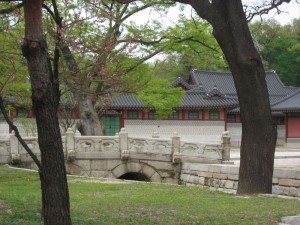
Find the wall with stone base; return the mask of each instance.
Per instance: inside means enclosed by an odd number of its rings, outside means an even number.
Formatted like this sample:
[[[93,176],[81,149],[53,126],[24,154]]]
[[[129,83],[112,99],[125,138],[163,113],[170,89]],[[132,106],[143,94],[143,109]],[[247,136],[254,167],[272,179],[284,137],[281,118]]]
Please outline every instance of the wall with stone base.
[[[236,193],[238,187],[239,167],[234,165],[226,165],[204,164],[187,163],[183,163],[182,168],[180,179],[182,184],[189,185],[193,185],[205,187],[210,188],[208,189],[223,191],[232,193]],[[283,195],[295,197],[300,197],[300,169],[282,168],[275,168],[273,175],[273,185],[272,194],[279,195]]]

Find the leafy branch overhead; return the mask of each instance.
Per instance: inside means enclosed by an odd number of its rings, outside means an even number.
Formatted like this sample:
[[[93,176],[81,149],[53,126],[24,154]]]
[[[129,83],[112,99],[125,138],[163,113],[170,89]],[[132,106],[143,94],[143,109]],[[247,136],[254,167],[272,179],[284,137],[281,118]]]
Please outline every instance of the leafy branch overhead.
[[[154,79],[149,82],[149,84],[144,88],[138,92],[138,96],[143,102],[145,106],[151,108],[155,111],[156,115],[156,119],[162,119],[170,115],[174,112],[175,112],[174,107],[179,106],[180,106],[181,102],[181,98],[185,95],[185,93],[182,88],[178,87],[179,88],[167,88],[167,85],[171,84],[170,83],[170,81],[166,79]]]

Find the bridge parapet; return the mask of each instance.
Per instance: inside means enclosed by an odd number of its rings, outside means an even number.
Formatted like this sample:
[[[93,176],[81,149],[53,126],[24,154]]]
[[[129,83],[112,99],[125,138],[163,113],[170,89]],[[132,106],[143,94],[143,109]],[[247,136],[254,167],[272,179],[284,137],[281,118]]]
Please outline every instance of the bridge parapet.
[[[70,129],[66,132],[66,136],[62,138],[66,157],[69,161],[73,161],[76,159],[83,159],[104,158],[128,160],[130,159],[147,159],[169,161],[175,163],[185,162],[190,161],[202,163],[219,163],[229,160],[230,146],[230,135],[225,131],[222,137],[223,140],[221,145],[200,143],[184,142],[181,141],[177,133],[174,133],[171,139],[167,140],[158,138],[136,138],[128,137],[128,134],[123,127],[117,136],[78,136]],[[0,153],[1,163],[8,163],[13,159],[17,162],[27,162],[31,160],[12,132],[9,139],[0,139]],[[33,152],[39,156],[40,154],[37,137],[24,137],[25,142],[29,145]]]
[[[66,132],[66,136],[62,137],[66,160],[67,171],[71,174],[115,178],[123,173],[142,173],[148,177],[152,181],[159,181],[167,183],[178,183],[180,176],[182,163],[201,163],[218,164],[223,163],[230,150],[230,138],[227,132],[223,136],[223,144],[220,145],[188,142],[182,142],[176,132],[169,140],[158,138],[137,138],[129,137],[125,129],[121,129],[120,133],[115,136],[78,136],[70,129]],[[27,168],[35,168],[32,160],[19,143],[14,134],[5,140],[0,140],[0,153],[1,163],[14,163]],[[38,157],[40,156],[37,137],[25,137],[24,139],[29,146]]]

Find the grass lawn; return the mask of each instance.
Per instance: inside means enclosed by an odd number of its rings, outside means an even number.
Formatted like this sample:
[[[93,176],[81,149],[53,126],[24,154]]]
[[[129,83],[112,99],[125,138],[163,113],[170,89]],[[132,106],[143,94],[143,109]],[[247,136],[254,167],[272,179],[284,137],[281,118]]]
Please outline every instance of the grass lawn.
[[[219,192],[213,192],[197,187],[190,187],[149,183],[129,182],[131,183],[99,183],[87,178],[68,177],[70,193],[72,220],[74,225],[120,225],[133,224],[138,225],[145,224],[149,225],[156,224],[166,225],[179,224],[206,224],[210,225],[217,224],[223,225],[228,224],[232,225],[241,224],[257,224],[262,225],[273,224],[277,224],[282,216],[295,215],[300,213],[300,202],[297,200],[291,200],[256,196],[248,198],[243,198],[232,195]],[[5,166],[0,166],[0,225],[33,225],[42,224],[40,217],[41,207],[41,199],[39,178],[37,173],[23,171],[11,169]]]

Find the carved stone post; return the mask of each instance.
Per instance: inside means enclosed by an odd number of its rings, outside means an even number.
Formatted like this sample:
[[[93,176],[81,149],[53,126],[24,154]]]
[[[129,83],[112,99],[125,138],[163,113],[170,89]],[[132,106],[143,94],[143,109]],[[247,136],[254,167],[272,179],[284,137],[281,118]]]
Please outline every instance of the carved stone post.
[[[225,161],[229,161],[230,159],[230,138],[231,138],[229,134],[229,131],[224,131],[222,137],[222,145],[223,149],[222,154],[222,160]]]
[[[19,142],[13,131],[10,135],[10,146],[11,162],[13,164],[19,164],[21,162],[21,158],[19,152]]]
[[[119,143],[121,155],[121,160],[128,160],[130,156],[130,154],[128,148],[128,134],[125,129],[126,128],[121,128],[121,130],[119,134]]]
[[[180,145],[180,137],[179,137],[177,132],[174,132],[172,138],[172,152],[173,156],[172,157],[172,162],[175,163],[179,163],[181,162]]]
[[[75,146],[75,134],[71,128],[68,128],[67,132],[66,133],[66,144],[67,160],[70,161],[75,161],[76,157]]]

